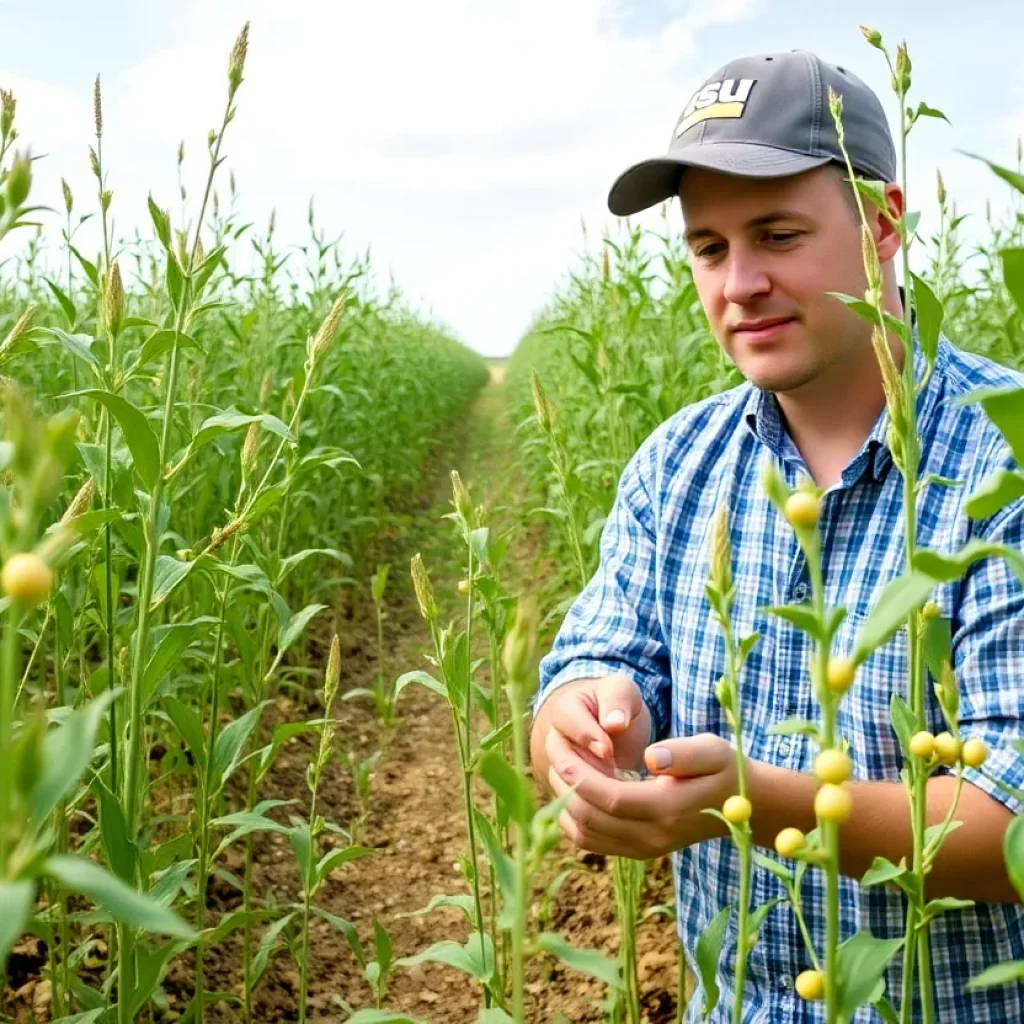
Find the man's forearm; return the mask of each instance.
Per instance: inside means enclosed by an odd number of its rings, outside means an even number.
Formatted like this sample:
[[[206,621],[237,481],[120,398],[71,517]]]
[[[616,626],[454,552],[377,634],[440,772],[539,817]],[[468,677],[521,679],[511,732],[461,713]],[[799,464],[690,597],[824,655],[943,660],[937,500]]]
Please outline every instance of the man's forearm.
[[[948,834],[927,878],[925,899],[949,896],[994,903],[1022,902],[1006,875],[1002,845],[1004,832],[1012,818],[1012,812],[973,784],[964,781],[953,820],[964,824]],[[913,844],[907,791],[901,782],[853,782],[848,783],[853,797],[853,812],[849,821],[840,828],[840,868],[843,874],[859,880],[878,855],[898,864],[903,857],[912,864]],[[755,810],[751,822],[756,845],[772,848],[777,833],[789,825],[807,833],[816,826],[813,804],[818,785],[814,776],[758,762],[748,762],[751,801]],[[928,781],[927,825],[943,822],[955,795],[956,781],[953,776],[936,776]]]

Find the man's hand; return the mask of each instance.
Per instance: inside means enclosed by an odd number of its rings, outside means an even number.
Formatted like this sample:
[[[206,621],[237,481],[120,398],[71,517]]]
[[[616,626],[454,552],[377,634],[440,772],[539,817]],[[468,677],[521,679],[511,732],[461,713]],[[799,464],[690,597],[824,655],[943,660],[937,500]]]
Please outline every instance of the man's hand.
[[[707,808],[719,809],[727,797],[737,793],[736,754],[727,740],[711,733],[694,736],[663,741],[646,749],[645,762],[654,776],[642,781],[620,781],[610,772],[568,748],[550,763],[548,780],[556,795],[563,795],[576,786],[559,821],[564,833],[575,845],[592,852],[644,860],[659,857],[699,842],[729,834],[720,820],[702,812]]]
[[[596,679],[586,679],[566,684],[556,690],[542,703],[531,730],[531,760],[535,777],[543,784],[549,784],[548,767],[572,758],[603,774],[614,777],[616,768],[640,769],[651,734],[651,718],[638,686],[627,676],[615,675]]]

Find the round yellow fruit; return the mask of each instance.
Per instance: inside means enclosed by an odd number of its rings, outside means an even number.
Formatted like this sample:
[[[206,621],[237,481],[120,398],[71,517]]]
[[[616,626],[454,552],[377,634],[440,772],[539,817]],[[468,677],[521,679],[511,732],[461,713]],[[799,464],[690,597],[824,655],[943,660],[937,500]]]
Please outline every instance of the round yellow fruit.
[[[843,824],[848,820],[852,812],[852,795],[846,786],[829,783],[825,783],[819,789],[816,795],[814,806],[817,817],[823,821]]]
[[[805,834],[795,827],[788,827],[779,832],[775,840],[775,849],[781,857],[791,858],[804,847],[806,840]]]
[[[922,608],[922,618],[926,620],[938,619],[941,615],[941,610],[936,602],[932,601],[928,601]]]
[[[458,593],[462,595],[468,595],[470,591],[470,583],[468,579],[463,579],[458,582],[457,587]]]
[[[972,737],[964,742],[961,753],[961,758],[965,766],[971,768],[980,768],[987,758],[989,752],[986,743],[981,739],[977,737]]]
[[[910,752],[915,756],[927,760],[931,758],[935,748],[935,736],[928,731],[917,731],[911,738],[910,743]]]
[[[735,825],[741,825],[749,821],[752,814],[752,805],[746,797],[735,795],[728,798],[723,805],[722,813],[726,820]]]
[[[820,500],[812,493],[805,491],[795,491],[787,500],[785,506],[785,515],[787,520],[794,529],[812,530],[817,524],[820,518]]]
[[[836,693],[843,693],[851,687],[855,679],[856,667],[852,659],[845,657],[834,657],[829,660],[827,668],[827,683],[830,690]]]
[[[4,565],[0,577],[0,585],[5,596],[25,606],[34,606],[44,599],[52,586],[53,576],[51,569],[37,553],[19,553],[10,557]]]
[[[961,749],[961,742],[948,731],[935,735],[935,755],[942,764],[950,766],[955,764],[960,757]]]
[[[800,973],[796,979],[795,984],[797,992],[805,1001],[817,1001],[823,998],[825,989],[824,976],[820,970],[807,970]]]
[[[852,763],[848,754],[843,751],[833,749],[829,749],[818,753],[814,763],[814,772],[820,782],[838,785],[848,780],[852,772]]]

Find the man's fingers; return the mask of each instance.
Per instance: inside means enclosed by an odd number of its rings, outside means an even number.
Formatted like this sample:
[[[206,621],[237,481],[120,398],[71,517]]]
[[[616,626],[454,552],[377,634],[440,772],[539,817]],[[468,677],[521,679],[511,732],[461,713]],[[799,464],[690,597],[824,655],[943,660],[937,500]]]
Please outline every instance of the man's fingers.
[[[707,733],[690,737],[682,737],[661,741],[647,748],[644,754],[645,763],[649,770],[663,776],[674,776],[682,779],[714,774],[724,769],[723,758],[736,755],[725,747],[719,737]]]
[[[549,768],[549,782],[557,798],[569,793],[563,813],[568,815],[584,833],[629,846],[638,847],[643,839],[638,822],[629,819],[617,818],[590,804],[575,792],[570,792],[573,788],[561,778],[554,768]]]
[[[550,724],[553,731],[557,731],[582,750],[588,750],[597,757],[606,757],[611,755],[613,749],[611,739],[598,722],[596,705],[591,695],[582,690],[574,690],[558,696],[552,710]]]
[[[642,698],[638,687],[629,677],[620,675],[601,680],[601,685],[597,690],[598,707],[597,712],[598,722],[607,733],[622,733],[640,712],[642,707]]]
[[[570,742],[558,729],[550,728],[545,738],[545,749],[549,764],[561,770],[568,766],[578,770],[586,766],[606,775],[614,772],[614,767],[609,761],[602,759]]]

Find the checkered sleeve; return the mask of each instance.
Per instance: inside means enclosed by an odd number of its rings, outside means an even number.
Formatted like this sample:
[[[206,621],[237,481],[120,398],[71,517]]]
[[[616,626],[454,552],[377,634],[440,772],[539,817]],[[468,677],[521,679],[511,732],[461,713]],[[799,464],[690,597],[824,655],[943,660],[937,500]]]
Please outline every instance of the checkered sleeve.
[[[1024,585],[1004,558],[988,557],[974,564],[962,581],[958,613],[953,635],[953,662],[960,688],[960,726],[963,739],[977,736],[984,740],[991,752],[982,769],[965,769],[963,777],[1017,813],[1024,811],[1024,802],[1002,789],[994,780],[1024,792],[1024,758],[1009,743],[1024,738]],[[984,541],[1005,545],[1017,551],[1024,551],[1024,502],[1014,500],[983,525],[981,532]]]
[[[601,533],[599,568],[575,600],[561,626],[550,652],[540,661],[539,686],[533,703],[534,714],[555,688],[575,680],[625,674],[638,685],[652,716],[652,740],[669,735],[671,698],[669,653],[658,617],[656,594],[656,547],[651,500],[639,473],[646,445],[628,463],[620,479],[615,501]]]

